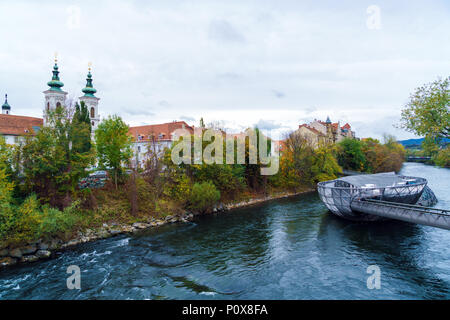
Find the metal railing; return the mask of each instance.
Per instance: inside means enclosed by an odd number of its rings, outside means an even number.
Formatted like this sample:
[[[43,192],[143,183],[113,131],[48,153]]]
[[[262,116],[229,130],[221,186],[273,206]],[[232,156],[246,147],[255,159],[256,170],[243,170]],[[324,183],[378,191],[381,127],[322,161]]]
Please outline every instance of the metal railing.
[[[352,209],[358,212],[363,212],[364,214],[376,216],[384,218],[393,219],[445,229],[450,230],[450,212],[449,210],[419,206],[407,204],[402,204],[370,199],[354,200],[351,205]]]
[[[405,185],[386,186],[382,187],[377,186],[371,187],[357,187],[347,182],[337,179],[318,183],[318,190],[320,198],[329,209],[336,214],[350,218],[358,216],[353,211],[350,204],[356,199],[371,199],[380,200],[393,203],[416,203],[420,197],[428,181],[423,178],[407,176],[397,176],[405,180]],[[336,186],[336,183],[343,185],[341,186]]]

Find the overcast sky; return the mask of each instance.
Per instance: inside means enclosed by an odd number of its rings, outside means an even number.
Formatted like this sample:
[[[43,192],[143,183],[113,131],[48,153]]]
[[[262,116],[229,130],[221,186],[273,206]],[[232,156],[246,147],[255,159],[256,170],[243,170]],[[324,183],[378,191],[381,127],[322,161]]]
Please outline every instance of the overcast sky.
[[[16,1],[0,2],[0,91],[8,94],[13,114],[41,117],[44,103],[43,93],[51,76],[54,52],[58,52],[58,61],[65,90],[73,97],[79,97],[85,84],[88,62],[92,61],[94,86],[100,99],[99,110],[101,117],[118,113],[130,126],[181,120],[196,125],[202,115],[206,122],[219,121],[230,131],[235,132],[254,125],[280,133],[296,128],[299,124],[316,118],[325,120],[328,114],[332,121],[350,122],[358,137],[380,137],[384,132],[394,134],[400,139],[414,136],[392,126],[399,121],[401,110],[414,88],[450,74],[450,1],[445,1],[267,1],[263,0],[247,1],[110,1]]]

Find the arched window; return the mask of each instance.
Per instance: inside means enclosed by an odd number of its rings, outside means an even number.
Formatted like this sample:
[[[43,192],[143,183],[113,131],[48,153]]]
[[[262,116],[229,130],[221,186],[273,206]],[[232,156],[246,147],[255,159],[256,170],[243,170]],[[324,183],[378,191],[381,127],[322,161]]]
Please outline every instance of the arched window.
[[[93,120],[91,124],[92,124],[92,126],[93,128],[95,124]]]
[[[94,107],[91,107],[91,111],[90,109],[91,113],[90,111],[91,115],[91,118],[94,118],[95,116],[95,111]]]
[[[59,108],[61,107],[61,103],[59,102],[57,102],[56,107]]]
[[[48,101],[47,106],[47,111],[51,110],[50,109],[50,105]]]

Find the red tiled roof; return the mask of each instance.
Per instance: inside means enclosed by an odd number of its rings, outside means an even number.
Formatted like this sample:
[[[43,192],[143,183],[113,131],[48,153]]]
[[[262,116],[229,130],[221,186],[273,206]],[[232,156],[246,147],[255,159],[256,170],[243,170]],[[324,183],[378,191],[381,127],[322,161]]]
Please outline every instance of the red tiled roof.
[[[338,123],[331,123],[331,126],[336,129],[338,127]],[[328,124],[326,122],[319,120],[316,121],[325,126]]]
[[[167,123],[150,125],[131,127],[129,128],[129,132],[137,142],[139,136],[143,137],[138,141],[149,141],[149,136],[153,136],[159,141],[168,141],[172,140],[172,134],[175,130],[179,129],[185,128],[193,134],[195,130],[184,121],[178,121],[176,122],[171,122]]]
[[[309,126],[310,125],[305,124],[301,124],[303,125],[299,125],[299,130],[302,127],[304,127],[308,129],[312,132],[318,135],[323,135],[323,133],[314,128]]]
[[[351,129],[351,126],[347,123],[341,128],[344,129]]]
[[[16,136],[24,135],[29,132],[35,134],[33,127],[43,127],[43,118],[37,118],[24,116],[10,115],[0,114],[0,134],[5,135],[18,135]]]

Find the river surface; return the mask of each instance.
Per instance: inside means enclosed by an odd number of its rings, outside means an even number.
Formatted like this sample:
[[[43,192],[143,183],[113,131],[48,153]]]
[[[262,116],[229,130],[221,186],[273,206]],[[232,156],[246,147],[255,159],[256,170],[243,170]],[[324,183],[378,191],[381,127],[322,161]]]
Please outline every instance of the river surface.
[[[330,214],[315,192],[287,199],[276,200],[259,205],[201,218],[192,223],[168,225],[136,235],[120,236],[82,245],[53,259],[0,271],[0,299],[450,299],[450,231],[400,222],[356,223],[340,219]],[[438,207],[450,209],[450,170],[414,163],[405,163],[401,174],[425,177],[439,200]],[[67,269],[71,265],[78,265],[81,271],[81,289],[68,290],[66,285]],[[367,268],[370,264],[380,267],[381,288],[371,290],[367,288]]]

